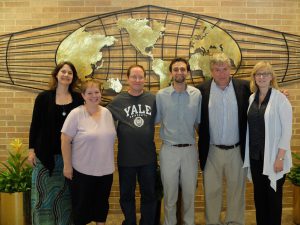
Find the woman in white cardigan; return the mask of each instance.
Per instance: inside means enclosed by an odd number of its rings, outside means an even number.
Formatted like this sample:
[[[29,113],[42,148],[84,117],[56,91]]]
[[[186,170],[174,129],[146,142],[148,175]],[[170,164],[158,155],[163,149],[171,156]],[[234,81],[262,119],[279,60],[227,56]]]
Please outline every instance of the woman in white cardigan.
[[[275,74],[270,63],[262,61],[256,64],[253,69],[251,75],[251,81],[250,86],[253,93],[249,98],[248,119],[248,124],[246,144],[246,151],[244,163],[244,167],[249,167],[248,172],[248,179],[253,180],[254,190],[254,198],[256,210],[256,217],[257,225],[281,225],[282,203],[282,188],[285,181],[285,174],[289,172],[292,165],[290,143],[292,132],[292,107],[286,96],[279,91]]]

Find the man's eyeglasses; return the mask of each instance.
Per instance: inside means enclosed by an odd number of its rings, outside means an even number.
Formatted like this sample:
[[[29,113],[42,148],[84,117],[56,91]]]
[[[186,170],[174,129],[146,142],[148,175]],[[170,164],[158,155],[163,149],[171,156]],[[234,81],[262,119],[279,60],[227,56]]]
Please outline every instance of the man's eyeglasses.
[[[138,80],[143,81],[144,79],[145,78],[141,76],[137,76],[133,75],[134,76],[129,76],[130,79],[134,80]]]

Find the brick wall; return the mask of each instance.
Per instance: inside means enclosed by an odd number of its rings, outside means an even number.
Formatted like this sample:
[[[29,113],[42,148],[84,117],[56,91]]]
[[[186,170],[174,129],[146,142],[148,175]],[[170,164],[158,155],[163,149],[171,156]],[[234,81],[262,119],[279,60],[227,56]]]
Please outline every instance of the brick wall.
[[[150,4],[217,17],[272,29],[296,34],[300,35],[300,2],[296,0],[217,0],[213,1],[209,0],[175,0],[152,0],[53,0],[49,1],[43,0],[2,0],[0,3],[0,35],[3,34],[44,26],[69,20],[139,6]],[[9,142],[14,138],[21,138],[26,143],[28,143],[28,133],[31,117],[33,103],[37,93],[36,91],[9,86],[0,83],[0,160],[5,160]],[[289,90],[290,98],[294,111],[294,120],[292,146],[292,150],[299,150],[300,142],[300,99],[299,82],[295,82],[284,86],[285,89]],[[117,172],[116,174],[110,201],[112,212],[120,212],[118,194]],[[201,176],[199,176],[199,187],[197,192],[196,207],[203,210],[203,196]],[[291,187],[290,183],[286,182],[284,203],[284,207],[290,207],[292,202]],[[246,196],[248,209],[253,209],[252,192],[251,184],[247,184],[247,192]],[[158,138],[158,132],[155,137]]]

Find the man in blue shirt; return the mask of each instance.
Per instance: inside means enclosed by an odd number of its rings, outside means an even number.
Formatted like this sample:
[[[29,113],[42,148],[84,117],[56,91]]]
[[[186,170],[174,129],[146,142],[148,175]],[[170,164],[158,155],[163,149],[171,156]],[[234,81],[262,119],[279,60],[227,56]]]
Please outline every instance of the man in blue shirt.
[[[164,192],[164,225],[173,225],[177,224],[176,217],[176,205],[178,194],[178,188],[180,184],[182,190],[183,210],[183,223],[186,225],[194,225],[194,201],[197,183],[198,161],[198,153],[195,144],[195,128],[200,124],[201,100],[201,95],[199,90],[186,84],[186,79],[190,72],[190,68],[188,62],[182,58],[177,58],[171,61],[169,68],[170,74],[173,80],[171,86],[163,89],[158,92],[156,97],[157,111],[157,115],[156,122],[161,122],[160,137],[162,140],[162,144],[160,152],[160,159],[161,175]]]

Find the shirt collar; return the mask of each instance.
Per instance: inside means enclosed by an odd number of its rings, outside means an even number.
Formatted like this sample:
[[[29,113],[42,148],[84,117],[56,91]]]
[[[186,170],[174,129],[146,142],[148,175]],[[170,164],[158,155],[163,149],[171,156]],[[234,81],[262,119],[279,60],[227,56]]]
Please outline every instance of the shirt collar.
[[[184,91],[180,93],[185,93],[189,95],[191,95],[192,90],[191,86],[187,85],[185,91]],[[170,95],[177,93],[175,89],[174,88],[173,84],[171,84],[168,89]]]
[[[232,78],[230,78],[230,82],[229,83],[225,88],[224,90],[223,90],[220,88],[219,87],[214,80],[213,78],[212,80],[212,85],[214,88],[218,88],[219,89],[223,91],[224,91],[228,89],[229,88],[233,87]]]

